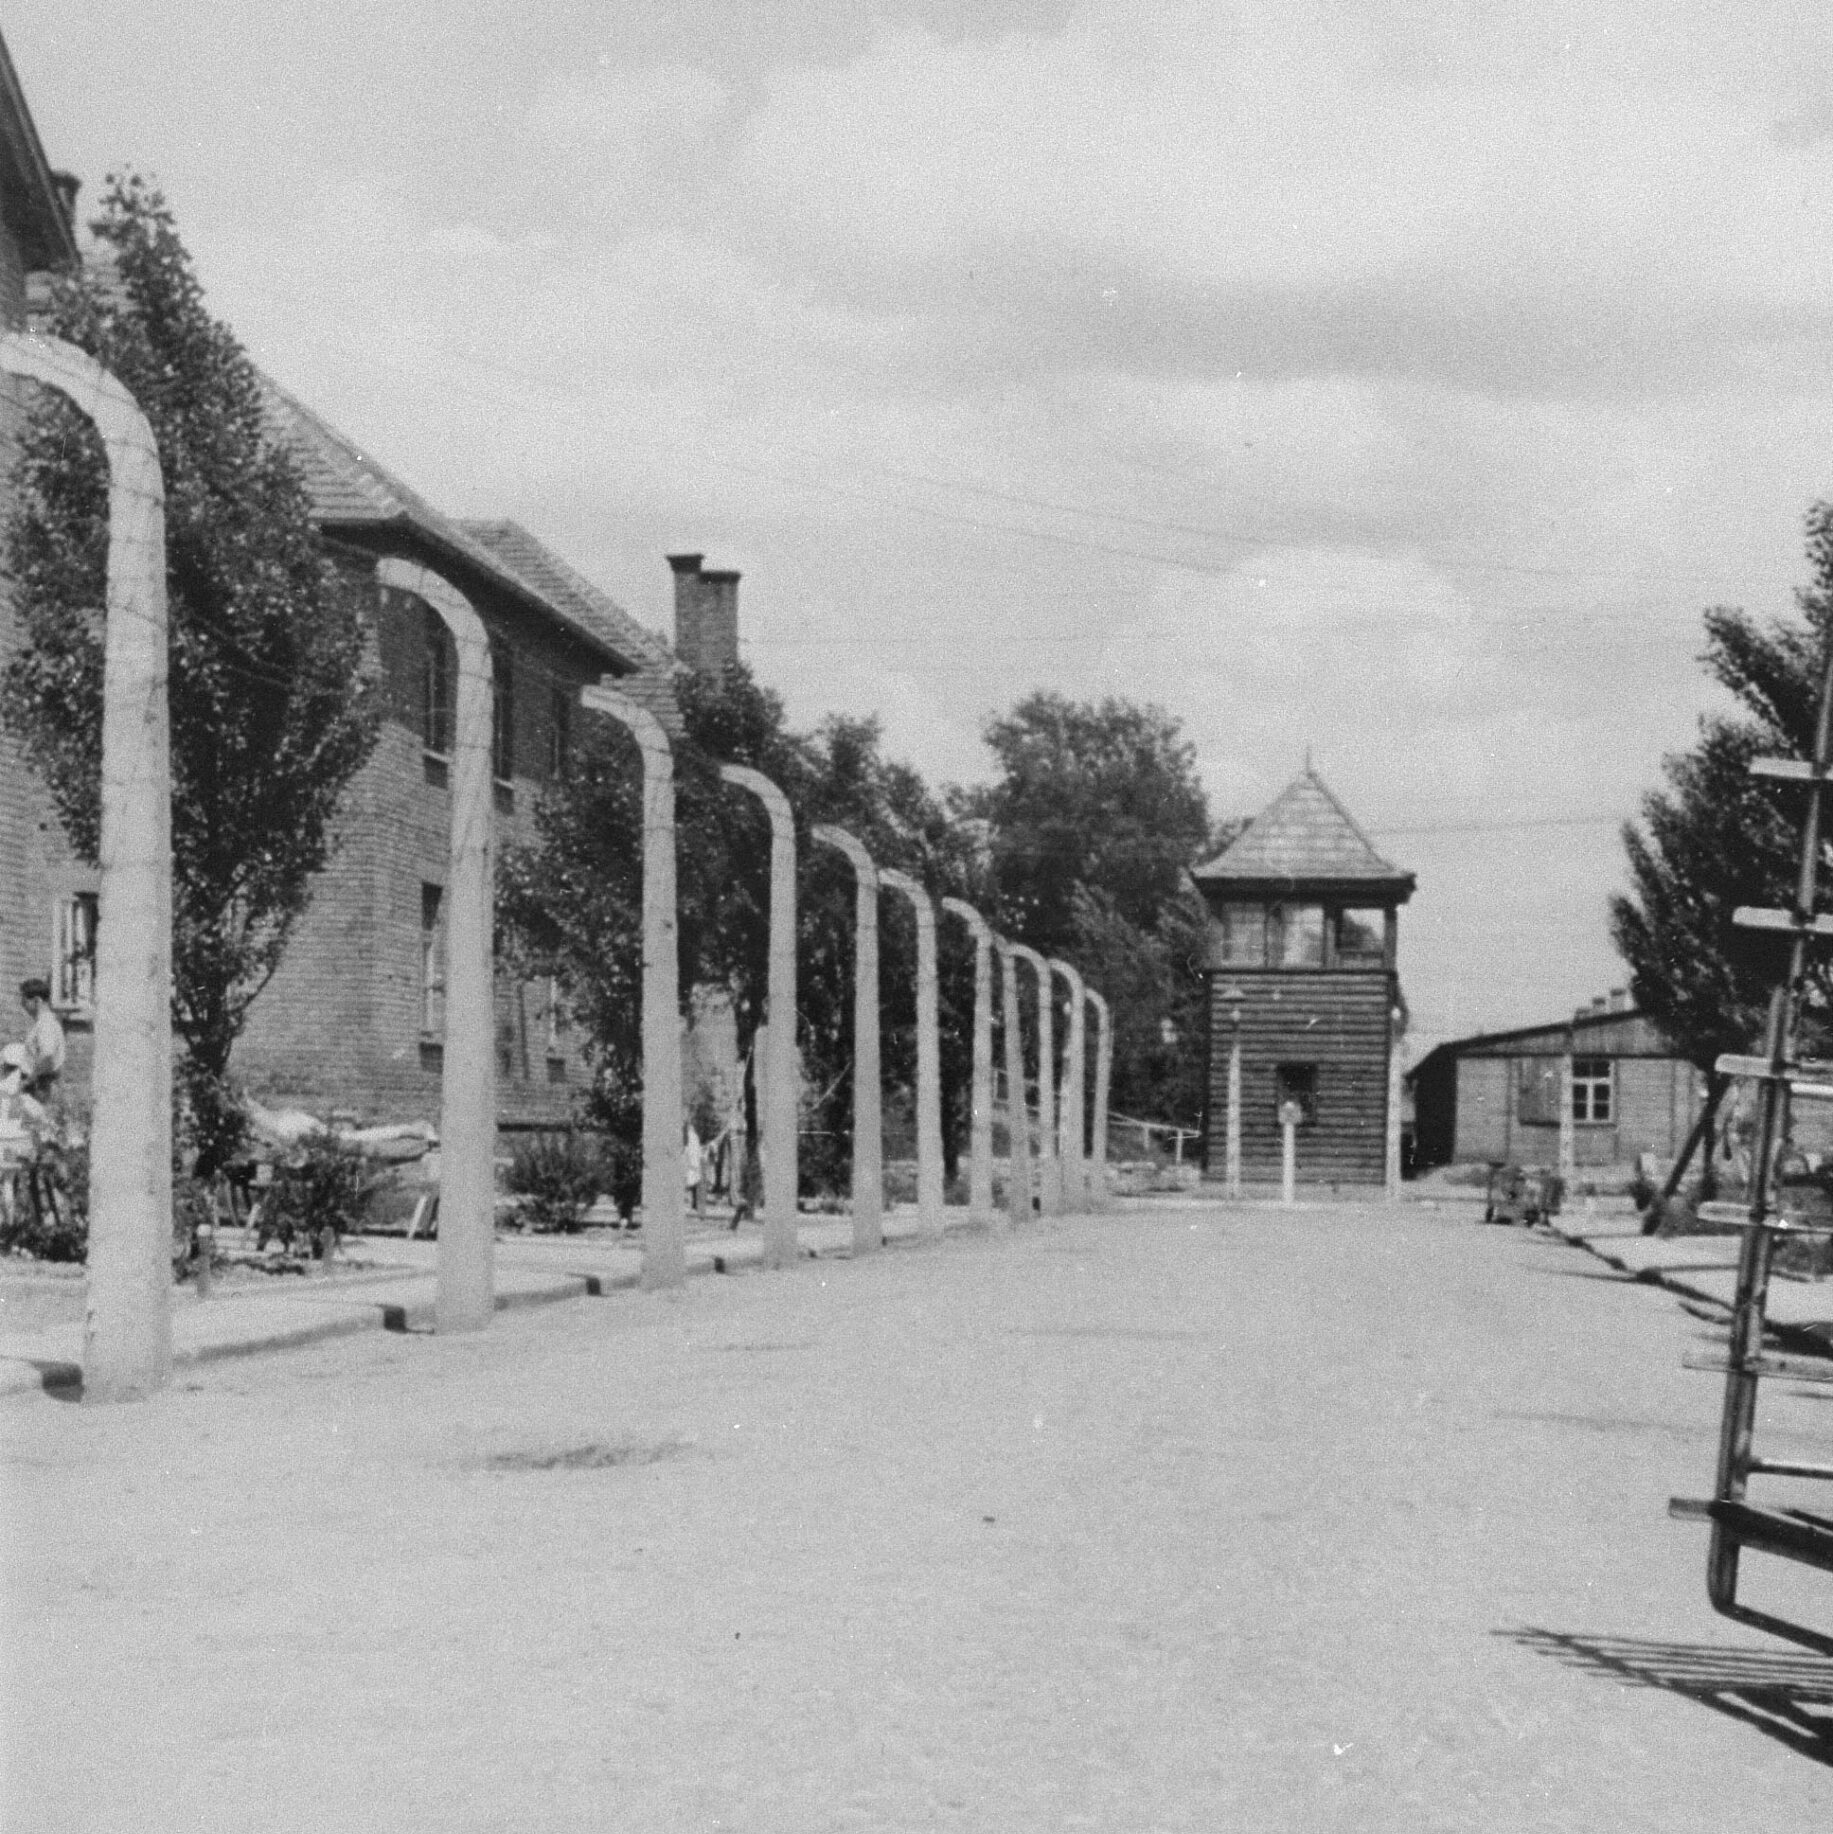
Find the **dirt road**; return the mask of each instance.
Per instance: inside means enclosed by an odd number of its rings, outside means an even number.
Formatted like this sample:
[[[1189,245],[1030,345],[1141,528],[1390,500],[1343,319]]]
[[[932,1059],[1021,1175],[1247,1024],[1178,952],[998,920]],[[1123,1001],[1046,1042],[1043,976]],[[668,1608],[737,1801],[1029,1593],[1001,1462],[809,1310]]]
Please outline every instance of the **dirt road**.
[[[1617,1280],[1577,1249],[1413,1207],[1298,1211],[1170,1209],[741,1278],[698,1280],[679,1298],[623,1294],[502,1318],[484,1337],[355,1339],[197,1372],[155,1405],[103,1411],[29,1398],[4,1411],[8,1830],[784,1830],[1551,1830],[1815,1829],[1833,1818],[1833,1667],[1722,1622],[1703,1603],[1701,1531],[1665,1520],[1666,1497],[1707,1484],[1718,1389],[1678,1360],[1710,1332],[1663,1293]],[[1824,1456],[1833,1403],[1783,1391],[1767,1406],[1773,1443]],[[1833,1625],[1833,1583],[1775,1567],[1753,1596]]]

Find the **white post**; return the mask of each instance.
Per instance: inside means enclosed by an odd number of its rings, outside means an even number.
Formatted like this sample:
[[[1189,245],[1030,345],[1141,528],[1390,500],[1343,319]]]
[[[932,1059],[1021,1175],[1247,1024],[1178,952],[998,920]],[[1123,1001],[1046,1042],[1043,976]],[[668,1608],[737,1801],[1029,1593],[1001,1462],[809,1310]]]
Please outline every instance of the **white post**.
[[[1063,1210],[1063,1183],[1056,1138],[1055,1065],[1053,998],[1050,967],[1038,951],[1014,942],[1011,952],[1030,963],[1037,981],[1037,1017],[1039,1044],[1038,1107],[1039,1211],[1041,1215],[1060,1215]]]
[[[612,688],[600,685],[581,689],[582,705],[620,721],[636,738],[643,760],[643,922],[642,1011],[643,1060],[642,1283],[647,1288],[675,1288],[686,1281],[681,1161],[682,1083],[679,1014],[679,954],[676,894],[675,819],[672,752],[666,733],[651,713]]]
[[[1398,1202],[1401,1196],[1402,1176],[1402,1105],[1403,1083],[1402,1048],[1402,1009],[1395,1007],[1390,1014],[1390,1042],[1387,1092],[1386,1171],[1386,1194],[1389,1201]]]
[[[853,1253],[871,1253],[882,1246],[883,1189],[878,927],[877,923],[878,873],[869,852],[855,837],[838,827],[823,825],[812,828],[812,839],[840,850],[852,865],[856,879],[852,1219]]]
[[[780,787],[754,768],[727,764],[721,767],[722,780],[756,794],[768,813],[771,830],[767,1004],[769,1023],[769,1046],[765,1066],[764,1137],[765,1161],[764,1265],[779,1268],[793,1265],[800,1255],[797,1227],[799,1180],[798,1142],[800,1098],[797,1054],[796,855],[793,813]]]
[[[1086,1123],[1085,1090],[1086,1063],[1085,996],[1081,975],[1072,965],[1052,958],[1050,968],[1063,979],[1067,996],[1067,1027],[1063,1082],[1059,1105],[1060,1158],[1065,1208],[1080,1214],[1088,1208],[1085,1135]]]
[[[1232,1021],[1227,1087],[1225,1188],[1229,1198],[1238,1199],[1243,1195],[1242,1142],[1242,1064],[1239,1005],[1230,1008]]]
[[[65,395],[95,425],[107,459],[109,520],[104,641],[100,863],[87,1275],[83,1366],[85,1402],[143,1399],[169,1383],[171,1368],[172,1127],[170,758],[164,492],[158,452],[149,424],[124,386],[88,354],[60,340],[12,334],[0,336],[0,371],[34,380]]]
[[[1109,1106],[1113,1058],[1112,1016],[1108,1000],[1091,988],[1086,996],[1097,1014],[1097,1036],[1093,1128],[1091,1204],[1097,1211],[1107,1211],[1111,1206],[1108,1149]],[[1181,1164],[1182,1129],[1175,1134],[1178,1160]]]
[[[1015,953],[1011,943],[997,937],[1002,975],[1002,1019],[1007,1086],[1008,1148],[1007,1219],[1013,1226],[1028,1223],[1031,1217],[1030,1123],[1025,1091],[1024,1061]]]
[[[963,919],[972,934],[975,952],[974,1006],[972,1041],[969,1207],[972,1218],[991,1224],[994,1218],[992,1195],[992,1122],[993,1094],[991,930],[975,907],[958,898],[944,897],[942,908]]]
[[[1281,1106],[1280,1116],[1282,1129],[1282,1203],[1292,1206],[1296,1195],[1296,1139],[1298,1115],[1297,1104],[1289,1102]]]
[[[458,665],[450,782],[451,814],[445,913],[447,962],[441,1093],[439,1221],[434,1324],[439,1333],[483,1329],[494,1311],[495,1101],[492,826],[492,666],[487,632],[470,602],[444,578],[417,564],[393,556],[379,562],[376,575],[381,586],[417,596],[434,610],[452,635]]]
[[[899,871],[888,868],[880,870],[880,883],[905,895],[911,903],[917,924],[917,1171],[919,1226],[924,1234],[940,1237],[945,1227],[941,1128],[935,915],[932,900],[918,881]]]

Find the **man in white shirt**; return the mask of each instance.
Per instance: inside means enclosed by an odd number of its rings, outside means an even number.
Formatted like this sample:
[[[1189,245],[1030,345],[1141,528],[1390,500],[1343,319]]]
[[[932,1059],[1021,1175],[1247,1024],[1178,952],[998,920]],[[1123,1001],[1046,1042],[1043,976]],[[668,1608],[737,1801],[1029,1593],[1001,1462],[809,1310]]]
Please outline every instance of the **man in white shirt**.
[[[24,1092],[42,1102],[46,1099],[61,1076],[66,1050],[64,1030],[51,1006],[49,984],[41,978],[29,978],[20,984],[20,1000],[32,1023],[26,1039],[27,1071]]]

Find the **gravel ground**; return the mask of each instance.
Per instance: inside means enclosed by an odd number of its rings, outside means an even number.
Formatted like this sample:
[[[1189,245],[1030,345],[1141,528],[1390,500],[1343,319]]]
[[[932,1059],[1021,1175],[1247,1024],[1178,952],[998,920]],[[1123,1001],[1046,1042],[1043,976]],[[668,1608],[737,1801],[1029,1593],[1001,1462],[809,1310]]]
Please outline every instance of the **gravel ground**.
[[[8,1830],[998,1830],[1717,1830],[1743,1816],[1775,1831],[1824,1827],[1833,1809],[1833,1667],[1715,1619],[1703,1602],[1703,1531],[1665,1521],[1666,1496],[1707,1486],[1718,1388],[1677,1363],[1708,1328],[1570,1247],[1410,1207],[1248,1211],[1186,1206],[741,1278],[698,1280],[681,1296],[622,1294],[503,1317],[482,1337],[367,1337],[195,1372],[154,1405],[104,1411],[31,1396],[3,1413]],[[1833,1405],[1783,1391],[1765,1413],[1772,1445],[1824,1453]],[[1753,1595],[1833,1627],[1833,1584],[1782,1566]]]

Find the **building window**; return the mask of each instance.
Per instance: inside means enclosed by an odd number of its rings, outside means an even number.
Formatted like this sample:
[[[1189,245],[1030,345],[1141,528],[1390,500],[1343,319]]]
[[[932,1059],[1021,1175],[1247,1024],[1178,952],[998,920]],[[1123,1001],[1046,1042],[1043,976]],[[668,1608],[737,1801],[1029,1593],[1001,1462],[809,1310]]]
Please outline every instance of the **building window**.
[[[1271,961],[1274,966],[1287,969],[1322,968],[1324,960],[1324,913],[1321,905],[1305,904],[1288,904],[1273,906],[1270,923]]]
[[[572,740],[572,695],[564,685],[555,685],[550,690],[548,738],[547,774],[551,781],[565,781],[570,774],[570,760]]]
[[[1261,904],[1232,903],[1221,906],[1219,922],[1219,953],[1217,966],[1259,968],[1266,965],[1267,909]]]
[[[452,738],[454,654],[451,636],[443,621],[430,606],[423,610],[422,703],[422,733],[424,750],[441,758],[450,756]]]
[[[513,659],[506,647],[492,646],[492,756],[494,777],[499,784],[507,785],[513,780],[515,765],[515,704]]]
[[[557,977],[549,977],[547,982],[546,1013],[546,1054],[550,1057],[563,1056],[568,1048],[571,1020],[565,1004],[560,983]]]
[[[54,907],[54,928],[51,982],[53,1008],[68,1012],[84,1012],[92,1008],[94,1000],[95,954],[99,904],[94,892],[79,892],[59,900]]]
[[[1288,1104],[1295,1104],[1299,1110],[1298,1121],[1300,1125],[1314,1124],[1317,1117],[1317,1065],[1309,1063],[1281,1063],[1276,1066],[1275,1085],[1275,1118],[1283,1128]]]
[[[1604,1123],[1613,1120],[1613,1060],[1602,1057],[1574,1057],[1573,1062],[1572,1085],[1572,1113],[1575,1123]]]
[[[423,884],[421,906],[421,1032],[427,1038],[443,1038],[445,1017],[446,975],[446,947],[442,888],[434,884]]]
[[[1384,966],[1386,961],[1385,912],[1380,909],[1343,909],[1336,914],[1335,956],[1338,965],[1347,968]]]

